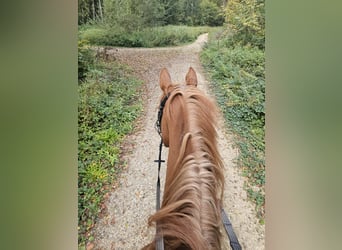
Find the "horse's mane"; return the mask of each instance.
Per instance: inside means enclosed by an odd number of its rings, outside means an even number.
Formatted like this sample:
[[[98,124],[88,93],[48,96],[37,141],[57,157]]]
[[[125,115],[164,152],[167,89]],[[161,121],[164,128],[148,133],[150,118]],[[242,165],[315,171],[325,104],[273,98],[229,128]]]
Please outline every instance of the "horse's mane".
[[[220,211],[224,185],[223,166],[216,144],[216,118],[217,110],[213,102],[194,86],[182,86],[174,85],[164,109],[164,119],[168,121],[174,121],[173,117],[176,112],[181,112],[184,119],[184,132],[181,142],[180,152],[174,168],[173,176],[168,176],[172,181],[165,187],[163,199],[162,208],[149,218],[149,224],[156,222],[163,236],[166,249],[219,249],[220,245]],[[177,107],[176,111],[173,106]]]

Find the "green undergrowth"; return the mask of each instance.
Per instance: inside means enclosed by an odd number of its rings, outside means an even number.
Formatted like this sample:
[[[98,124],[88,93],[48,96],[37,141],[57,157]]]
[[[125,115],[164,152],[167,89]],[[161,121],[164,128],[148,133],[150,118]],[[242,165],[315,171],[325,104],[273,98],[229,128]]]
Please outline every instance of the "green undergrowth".
[[[234,132],[235,136],[235,143],[239,150],[239,156],[237,159],[238,166],[242,168],[244,175],[249,178],[246,184],[246,188],[249,198],[255,202],[257,213],[261,223],[264,223],[265,195],[265,88],[265,52],[256,47],[234,45],[229,39],[229,35],[224,35],[223,37],[211,35],[211,39],[201,54],[201,60],[209,74],[211,79],[211,86],[217,98],[217,102],[224,115],[226,122],[228,128]]]
[[[101,210],[101,204],[106,193],[109,192],[109,186],[115,179],[122,166],[119,156],[120,150],[120,146],[126,134],[132,132],[133,124],[142,109],[141,94],[141,86],[142,82],[134,78],[129,68],[114,62],[106,62],[93,59],[90,51],[81,43],[82,48],[79,48],[79,60],[83,61],[83,65],[87,65],[84,71],[85,76],[79,83],[78,90],[79,94],[78,109],[78,224],[79,248],[84,249],[86,243],[92,241],[92,236],[90,230],[93,226],[96,219]]]
[[[79,34],[79,39],[85,40],[89,41],[91,45],[106,46],[138,47],[159,47],[183,45],[195,41],[200,34],[206,33],[217,28],[205,26],[194,27],[186,26],[174,26],[172,25],[146,28],[129,32],[129,31],[117,27],[101,26],[97,25],[89,26],[80,27]]]

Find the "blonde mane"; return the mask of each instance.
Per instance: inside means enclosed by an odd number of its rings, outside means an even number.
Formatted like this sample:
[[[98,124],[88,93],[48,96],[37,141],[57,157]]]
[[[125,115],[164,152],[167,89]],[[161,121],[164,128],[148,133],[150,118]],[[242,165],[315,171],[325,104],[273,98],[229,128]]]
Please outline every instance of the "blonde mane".
[[[163,200],[161,209],[149,218],[149,226],[156,222],[164,240],[165,249],[197,249],[204,250],[221,248],[220,235],[221,218],[220,213],[224,182],[223,171],[223,165],[217,147],[216,118],[217,110],[215,105],[201,91],[196,88],[197,82],[196,78],[196,86],[190,84],[185,86],[173,85],[168,87],[169,98],[165,105],[162,123],[162,133],[170,147],[166,179]],[[167,137],[163,132],[164,131],[179,131],[176,139]],[[177,155],[172,155],[171,146],[174,141],[179,142]],[[155,243],[153,242],[144,249],[155,249]]]

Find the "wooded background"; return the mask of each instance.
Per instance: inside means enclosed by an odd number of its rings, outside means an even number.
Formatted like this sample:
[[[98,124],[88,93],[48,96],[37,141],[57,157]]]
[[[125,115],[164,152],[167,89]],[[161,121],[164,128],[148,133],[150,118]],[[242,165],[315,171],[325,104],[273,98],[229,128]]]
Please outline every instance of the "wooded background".
[[[137,29],[143,27],[147,27],[174,24],[199,25],[206,25],[215,26],[222,25],[224,21],[224,9],[228,1],[226,0],[79,0],[78,3],[79,10],[78,17],[78,23],[83,24],[91,22],[102,22],[119,27],[131,29]]]

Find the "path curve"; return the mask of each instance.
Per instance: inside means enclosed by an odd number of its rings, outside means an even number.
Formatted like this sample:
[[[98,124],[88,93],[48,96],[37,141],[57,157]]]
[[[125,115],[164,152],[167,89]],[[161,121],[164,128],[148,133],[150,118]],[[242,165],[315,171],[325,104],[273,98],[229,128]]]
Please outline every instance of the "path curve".
[[[131,66],[139,77],[144,80],[146,89],[146,96],[143,96],[145,105],[139,128],[136,133],[127,137],[124,158],[127,162],[127,167],[120,176],[119,181],[105,203],[106,213],[97,221],[93,230],[95,236],[94,249],[134,250],[139,249],[151,241],[154,236],[155,228],[147,228],[147,218],[155,212],[155,196],[157,173],[157,164],[153,162],[157,157],[160,139],[154,127],[157,115],[158,102],[161,94],[158,81],[159,73],[162,67],[168,68],[173,82],[184,82],[184,77],[191,65],[196,71],[198,79],[198,87],[211,96],[205,75],[199,60],[199,52],[208,39],[208,34],[202,34],[194,43],[185,46],[166,48],[123,48],[113,49],[106,52],[117,60]],[[254,206],[247,199],[247,195],[243,188],[244,180],[239,171],[234,165],[233,160],[237,155],[237,151],[232,148],[232,136],[228,134],[224,128],[223,119],[221,115],[219,125],[219,149],[225,164],[225,184],[224,207],[230,218],[243,249],[248,250],[261,250],[265,249],[264,239],[265,227],[259,224],[255,214]],[[163,165],[161,173],[163,188],[166,164]],[[167,160],[167,149],[163,147],[163,158]],[[223,249],[230,249],[226,240]]]

